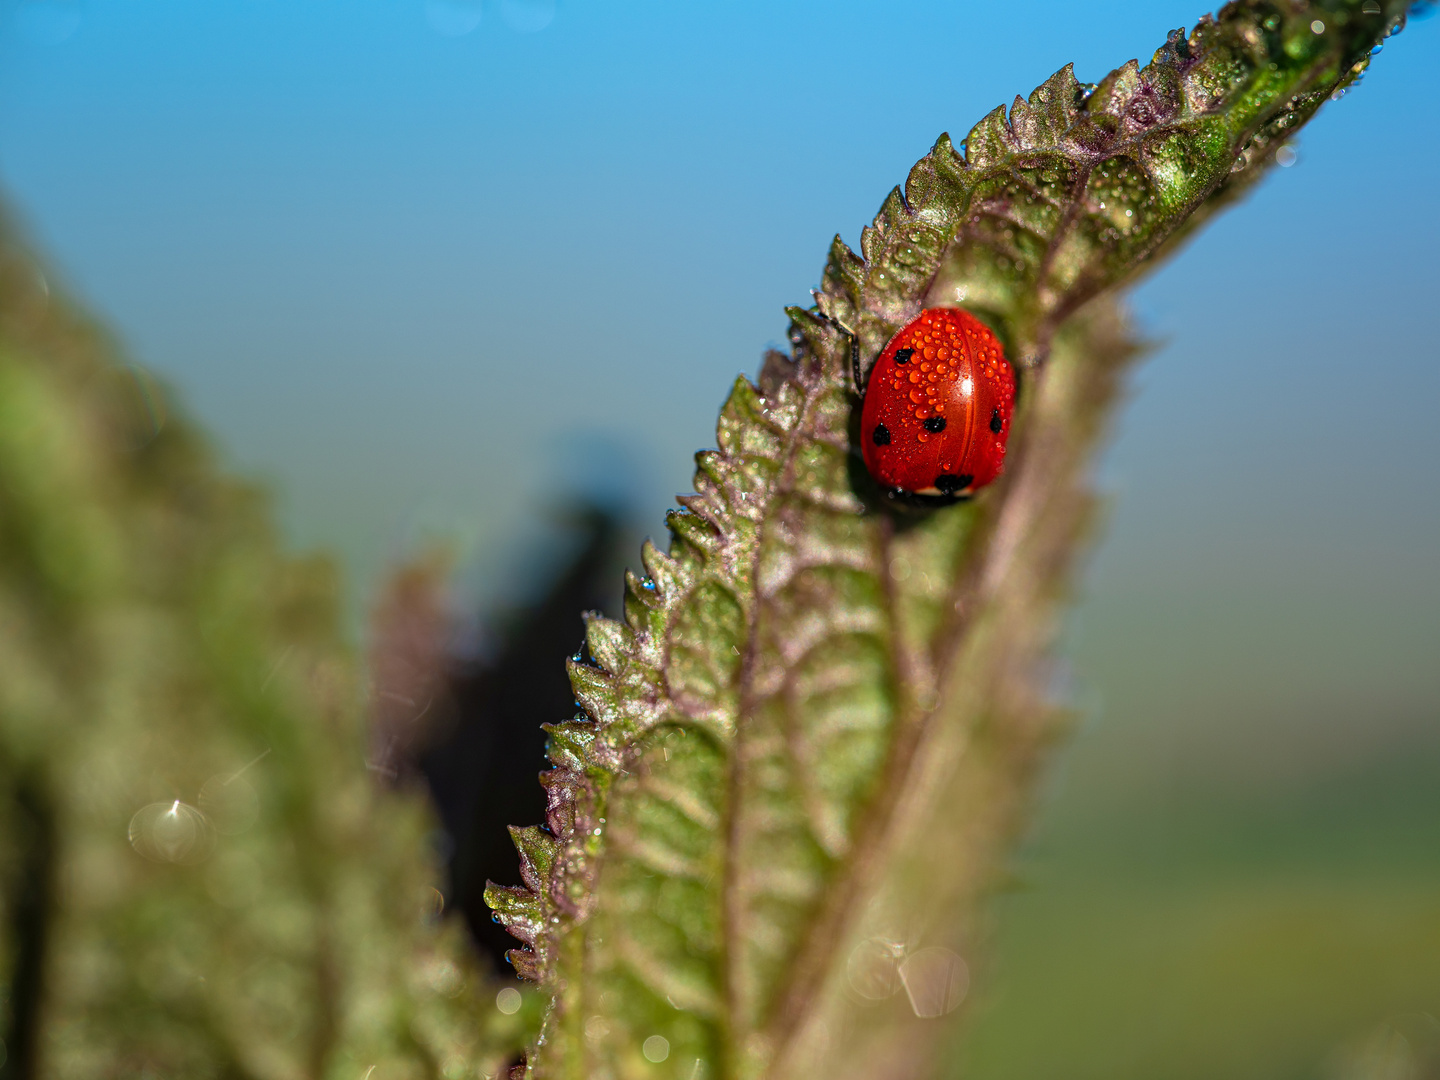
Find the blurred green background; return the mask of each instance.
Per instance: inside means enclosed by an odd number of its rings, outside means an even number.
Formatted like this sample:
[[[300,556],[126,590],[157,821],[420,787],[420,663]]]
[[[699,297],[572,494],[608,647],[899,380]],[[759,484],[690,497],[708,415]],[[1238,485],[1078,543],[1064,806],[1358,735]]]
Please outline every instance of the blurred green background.
[[[65,278],[216,433],[230,463],[275,487],[291,543],[341,552],[356,635],[385,568],[439,539],[457,548],[463,568],[457,606],[470,611],[523,601],[565,549],[552,511],[582,495],[628,508],[651,533],[705,444],[728,380],[784,334],[783,303],[803,302],[837,228],[853,245],[883,196],[943,129],[955,133],[1070,60],[1091,81],[1201,13],[1189,3],[692,2],[381,0],[9,0],[0,7],[0,184]],[[1325,109],[1297,146],[1298,158],[1138,290],[1140,326],[1156,343],[1098,472],[1108,506],[1067,633],[1055,693],[1075,706],[1077,735],[1046,780],[976,991],[955,1074],[979,1077],[1414,1077],[1439,1074],[1440,937],[1440,351],[1435,333],[1440,25],[1419,19],[1380,54],[1362,86]],[[516,359],[539,343],[544,365]]]

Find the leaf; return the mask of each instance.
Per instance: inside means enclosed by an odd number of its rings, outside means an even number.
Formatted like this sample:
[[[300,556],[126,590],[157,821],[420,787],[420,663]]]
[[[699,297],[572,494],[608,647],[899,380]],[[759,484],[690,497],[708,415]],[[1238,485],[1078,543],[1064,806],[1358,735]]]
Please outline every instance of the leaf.
[[[527,947],[511,952],[517,969],[555,995],[528,1069],[541,1077],[915,1077],[929,1072],[939,1015],[957,1003],[981,930],[977,917],[1041,751],[1061,724],[1042,687],[1054,616],[1090,512],[1084,469],[1126,365],[1138,354],[1111,295],[1259,177],[1281,143],[1368,63],[1370,48],[1403,20],[1394,0],[1376,17],[1354,4],[1235,4],[1168,39],[1143,70],[1133,61],[1087,88],[1066,67],[1012,107],[985,116],[957,151],[945,135],[885,202],[856,254],[836,239],[813,309],[791,308],[791,355],[769,354],[757,385],[739,379],[720,415],[717,450],[697,454],[696,490],[670,518],[670,552],[643,549],[644,578],[628,578],[623,623],[587,616],[588,660],[569,665],[581,716],[551,728],[546,828],[517,831],[524,886],[490,888],[486,902]],[[960,303],[989,322],[1026,370],[1006,477],[972,502],[917,516],[886,505],[851,448],[858,410],[850,370],[863,376],[887,339],[924,307]]]
[[[427,808],[414,796],[380,791],[366,773],[357,683],[339,631],[334,575],[323,562],[282,556],[258,494],[218,471],[206,445],[145,374],[116,360],[104,336],[69,305],[0,222],[0,914],[0,980],[8,990],[3,1041],[16,1076],[415,1077],[502,1069],[523,1038],[521,1017],[478,1010],[491,988],[473,970],[463,930],[436,922]]]

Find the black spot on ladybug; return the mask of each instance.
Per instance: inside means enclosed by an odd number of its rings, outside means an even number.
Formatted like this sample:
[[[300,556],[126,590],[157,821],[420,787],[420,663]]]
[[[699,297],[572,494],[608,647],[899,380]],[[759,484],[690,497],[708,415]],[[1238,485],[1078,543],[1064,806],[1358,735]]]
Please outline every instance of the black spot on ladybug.
[[[915,350],[912,348],[904,348],[897,351],[894,358],[895,364],[907,364]]]
[[[938,433],[943,431],[946,427],[946,418],[937,416],[929,418],[923,421],[923,425],[926,430],[932,433]]]
[[[989,423],[989,427],[992,433],[999,434],[1003,426],[1003,422],[1000,410],[997,407],[992,410],[992,414]]]
[[[944,494],[950,495],[965,489],[973,482],[973,476],[965,474],[960,475],[942,474],[935,479],[935,487]]]
[[[875,445],[880,446],[889,445],[891,441],[891,434],[888,429],[883,423],[879,423],[875,427],[872,433],[872,440]]]

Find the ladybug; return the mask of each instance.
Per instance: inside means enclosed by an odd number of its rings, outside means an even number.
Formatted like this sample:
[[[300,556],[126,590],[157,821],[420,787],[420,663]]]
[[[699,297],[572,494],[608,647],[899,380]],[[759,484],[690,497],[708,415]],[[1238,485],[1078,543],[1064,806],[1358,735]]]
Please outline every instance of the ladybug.
[[[946,503],[970,494],[994,480],[1002,469],[1015,398],[1015,374],[994,334],[972,314],[955,308],[929,308],[891,338],[873,366],[864,393],[861,417],[862,455],[870,474],[895,496],[937,497]]]

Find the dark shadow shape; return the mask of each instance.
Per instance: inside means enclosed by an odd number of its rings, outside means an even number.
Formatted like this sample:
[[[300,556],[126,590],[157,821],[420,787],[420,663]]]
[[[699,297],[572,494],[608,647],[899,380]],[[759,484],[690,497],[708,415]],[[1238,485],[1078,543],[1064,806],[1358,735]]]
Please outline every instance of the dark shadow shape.
[[[543,823],[547,804],[537,775],[546,768],[544,723],[560,723],[578,712],[563,662],[584,639],[580,613],[591,609],[613,614],[619,605],[620,545],[631,537],[615,511],[591,506],[573,515],[572,522],[580,537],[579,551],[545,588],[542,595],[509,622],[497,653],[487,660],[452,665],[447,681],[454,717],[448,728],[418,758],[449,839],[450,909],[464,916],[480,949],[508,972],[503,953],[521,944],[493,921],[482,897],[487,879],[503,884],[519,884],[519,861],[507,826]]]

